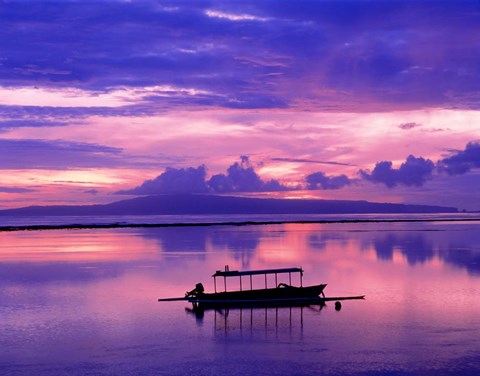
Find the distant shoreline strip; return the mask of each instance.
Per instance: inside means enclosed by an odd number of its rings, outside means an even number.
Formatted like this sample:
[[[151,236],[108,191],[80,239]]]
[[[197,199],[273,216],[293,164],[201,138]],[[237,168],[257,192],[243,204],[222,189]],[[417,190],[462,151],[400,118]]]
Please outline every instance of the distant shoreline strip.
[[[292,220],[270,221],[236,221],[214,222],[199,222],[177,223],[117,223],[95,224],[76,224],[54,225],[36,225],[14,226],[0,226],[0,232],[31,231],[60,230],[103,229],[130,228],[152,228],[175,227],[197,227],[220,226],[238,226],[261,225],[292,224],[338,224],[361,223],[403,223],[426,222],[473,222],[480,221],[480,218],[439,218],[437,219],[355,219],[333,220]]]

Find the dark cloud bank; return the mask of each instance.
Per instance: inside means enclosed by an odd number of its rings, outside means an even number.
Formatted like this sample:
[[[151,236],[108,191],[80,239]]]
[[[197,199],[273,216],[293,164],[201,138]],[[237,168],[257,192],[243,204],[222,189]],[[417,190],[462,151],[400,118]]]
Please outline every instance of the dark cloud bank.
[[[139,186],[129,190],[123,190],[116,193],[120,194],[140,195],[159,194],[184,193],[222,193],[245,192],[273,192],[293,190],[304,188],[299,186],[295,187],[288,187],[284,185],[277,180],[273,179],[266,181],[261,178],[257,173],[251,163],[248,156],[241,156],[240,161],[233,164],[227,169],[226,173],[217,174],[206,180],[207,171],[204,165],[195,168],[193,167],[176,169],[174,168],[168,168],[160,175],[154,179],[146,181]],[[316,172],[306,177],[306,188],[311,190],[320,189],[339,189],[354,182],[353,180],[344,175],[334,176],[328,176],[321,172]]]
[[[265,182],[257,173],[251,163],[248,156],[241,156],[239,161],[231,165],[225,174],[216,174],[206,181],[207,171],[205,166],[182,168],[178,169],[168,168],[160,175],[154,179],[146,181],[139,186],[132,189],[116,192],[117,194],[140,195],[182,193],[222,193],[245,192],[270,192],[305,189],[310,190],[336,190],[357,183],[359,179],[351,179],[345,175],[329,176],[322,172],[317,172],[307,175],[303,186],[288,187],[274,179]],[[446,173],[450,175],[456,175],[468,173],[475,168],[480,168],[480,142],[469,142],[464,150],[451,151],[451,155],[435,163],[429,159],[411,155],[397,168],[393,168],[392,161],[382,161],[377,163],[372,171],[360,170],[358,173],[362,179],[374,183],[383,184],[389,188],[394,188],[398,186],[421,187],[429,180],[433,179],[436,174]]]
[[[439,162],[439,169],[446,172],[450,175],[457,175],[466,173],[471,171],[472,169],[480,167],[480,142],[469,142],[464,151],[454,151],[450,157],[445,158]]]
[[[408,102],[423,105],[449,104],[467,108],[478,108],[478,90],[480,75],[477,69],[480,53],[474,31],[480,22],[479,4],[474,1],[271,1],[267,0],[223,1],[173,1],[161,2],[91,1],[85,2],[52,0],[47,2],[2,2],[0,37],[2,41],[2,55],[0,61],[0,78],[4,86],[19,87],[35,85],[54,88],[75,87],[94,92],[104,92],[116,87],[140,87],[162,85],[200,89],[204,94],[191,96],[180,92],[146,94],[145,100],[158,106],[166,100],[170,106],[180,103],[220,106],[230,108],[271,108],[288,106],[300,98],[312,99],[319,84],[333,92],[350,93],[350,99],[355,100],[365,95],[395,104]],[[324,106],[340,106],[337,96],[320,100]],[[300,79],[305,90],[292,94],[289,82],[296,87]],[[321,72],[313,77],[310,72]]]
[[[405,162],[401,164],[398,169],[392,168],[392,162],[388,161],[384,161],[377,163],[371,172],[363,170],[359,171],[360,176],[364,179],[372,182],[385,184],[388,188],[393,188],[400,185],[407,186],[422,186],[429,180],[433,178],[435,173],[446,173],[449,175],[458,175],[470,172],[472,169],[480,167],[480,142],[471,142],[466,145],[465,150],[457,150],[451,151],[451,155],[440,160],[436,164],[431,160],[420,157],[408,156]]]
[[[434,163],[430,159],[418,158],[410,155],[402,165],[397,169],[392,168],[392,162],[388,161],[384,161],[377,163],[375,167],[371,173],[361,170],[359,172],[362,178],[372,182],[385,184],[387,187],[392,188],[398,185],[413,186],[422,186],[427,180],[431,178],[435,167]]]
[[[236,162],[228,168],[226,174],[216,174],[206,181],[206,167],[203,165],[196,168],[192,167],[179,169],[171,168],[167,168],[166,171],[154,179],[145,181],[142,185],[132,189],[116,192],[120,194],[147,195],[152,194],[191,193],[205,193],[209,192],[214,193],[283,191],[289,189],[276,180],[265,181],[261,179],[254,169],[249,160],[249,156],[240,156],[240,162]]]
[[[108,166],[113,167],[118,166],[121,162],[121,157],[122,149],[97,144],[67,141],[62,140],[18,139],[0,139],[0,168],[5,169],[22,169],[26,166],[31,169],[67,169],[73,167],[81,168],[102,167]]]
[[[307,184],[307,188],[311,190],[320,189],[328,190],[339,189],[345,186],[352,184],[352,180],[347,177],[346,175],[342,175],[330,177],[326,176],[323,172],[317,172],[307,176],[306,179]]]

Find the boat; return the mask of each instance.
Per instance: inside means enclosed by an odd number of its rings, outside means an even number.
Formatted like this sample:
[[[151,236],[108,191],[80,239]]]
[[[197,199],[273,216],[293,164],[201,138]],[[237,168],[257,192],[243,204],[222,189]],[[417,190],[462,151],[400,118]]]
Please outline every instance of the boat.
[[[202,283],[197,283],[194,289],[186,292],[184,297],[178,298],[162,298],[157,300],[164,301],[185,300],[193,304],[194,308],[200,308],[204,309],[213,308],[240,307],[296,306],[300,305],[323,304],[327,301],[336,300],[361,299],[365,296],[343,297],[325,297],[324,290],[327,284],[322,284],[307,286],[303,286],[303,278],[304,270],[298,267],[274,269],[250,270],[246,271],[230,270],[228,264],[224,270],[217,270],[212,276],[214,280],[214,292],[206,293]],[[238,278],[240,288],[230,292],[227,287],[227,281],[233,278]],[[253,288],[253,276],[263,276],[264,282],[264,288]],[[288,283],[278,283],[279,275],[284,275],[283,280],[288,273]],[[268,286],[269,275],[274,275],[275,286]],[[223,289],[218,291],[218,278],[223,279]],[[292,274],[299,282],[299,286],[293,286],[292,281]],[[270,285],[272,282],[273,277],[270,277]]]

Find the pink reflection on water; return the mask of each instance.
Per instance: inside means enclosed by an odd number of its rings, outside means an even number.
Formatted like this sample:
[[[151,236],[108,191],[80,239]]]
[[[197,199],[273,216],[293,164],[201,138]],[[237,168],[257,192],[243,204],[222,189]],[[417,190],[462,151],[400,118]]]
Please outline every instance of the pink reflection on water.
[[[116,230],[57,230],[53,231],[30,231],[8,232],[0,234],[0,261],[21,262],[46,262],[55,261],[76,262],[122,260],[128,260],[158,257],[157,246],[153,241],[140,237],[132,236],[128,231]]]

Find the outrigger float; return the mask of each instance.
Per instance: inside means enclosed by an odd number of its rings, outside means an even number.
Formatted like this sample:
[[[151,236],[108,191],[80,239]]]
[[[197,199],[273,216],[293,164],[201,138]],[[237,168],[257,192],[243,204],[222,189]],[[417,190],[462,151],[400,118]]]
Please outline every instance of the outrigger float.
[[[186,292],[184,297],[174,298],[161,298],[157,301],[187,301],[192,303],[194,309],[224,308],[235,307],[255,307],[302,306],[318,304],[323,305],[329,301],[336,301],[335,305],[336,309],[341,309],[341,301],[345,300],[364,299],[365,295],[341,297],[326,297],[323,291],[327,285],[323,284],[308,286],[303,286],[303,276],[304,270],[300,268],[269,269],[244,271],[230,271],[227,264],[224,271],[217,270],[212,276],[214,279],[214,293],[206,293],[202,283],[197,283],[194,289]],[[256,275],[263,275],[265,282],[265,288],[259,289],[254,289],[252,277]],[[227,291],[227,278],[239,278],[239,283],[240,289],[235,291]],[[275,287],[268,287],[267,275],[275,275]],[[278,275],[284,275],[288,274],[289,283],[278,283]],[[292,286],[292,274],[294,275],[298,273],[300,286]],[[224,291],[217,291],[217,278],[223,278],[223,283]],[[244,276],[248,279],[247,288],[244,288]]]

